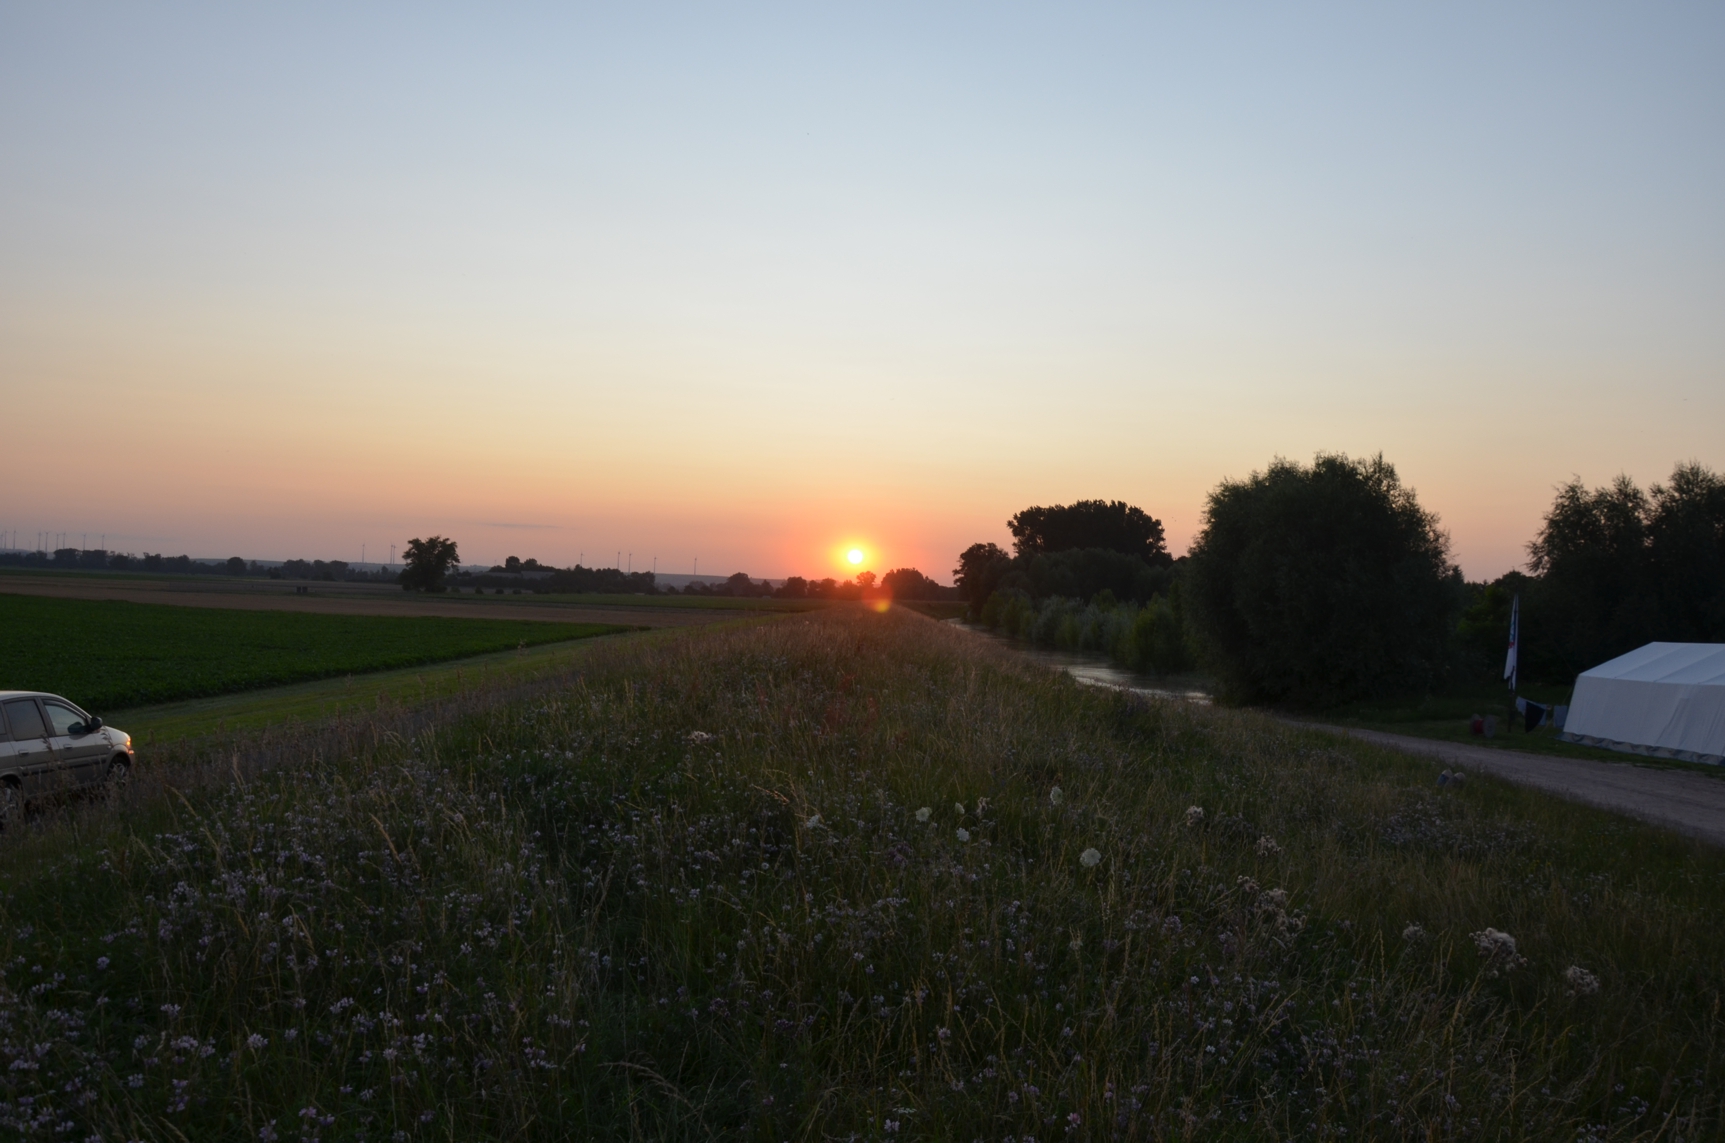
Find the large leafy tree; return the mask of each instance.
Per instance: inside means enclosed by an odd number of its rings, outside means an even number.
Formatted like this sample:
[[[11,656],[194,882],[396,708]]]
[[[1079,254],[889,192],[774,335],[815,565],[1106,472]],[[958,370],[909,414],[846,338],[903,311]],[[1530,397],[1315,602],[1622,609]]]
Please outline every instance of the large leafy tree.
[[[1008,526],[1013,536],[1016,554],[1021,557],[1080,549],[1101,549],[1139,557],[1153,564],[1171,563],[1167,554],[1162,523],[1141,509],[1121,501],[1083,500],[1069,505],[1026,508],[1009,519]]]
[[[1012,568],[1012,560],[1008,553],[992,542],[984,543],[971,544],[960,554],[958,567],[953,570],[954,583],[968,603],[973,618],[979,615],[984,604]]]
[[[404,590],[444,591],[446,575],[459,564],[457,544],[454,540],[435,535],[425,539],[415,538],[409,541],[404,553],[405,567],[398,578]]]
[[[1590,490],[1577,478],[1559,488],[1536,539],[1529,544],[1529,565],[1538,577],[1529,592],[1529,613],[1523,630],[1531,664],[1541,676],[1557,681],[1654,640],[1705,642],[1725,640],[1725,480],[1697,462],[1677,466],[1668,485],[1653,484],[1645,493],[1626,475],[1606,486]]]
[[[1659,592],[1665,637],[1680,641],[1725,642],[1725,478],[1696,462],[1677,465],[1668,484],[1650,488],[1651,509],[1647,525],[1650,572]]]
[[[1578,478],[1560,487],[1537,537],[1528,546],[1530,568],[1538,578],[1528,600],[1529,613],[1523,630],[1530,674],[1556,680],[1643,643],[1645,634],[1658,628],[1658,602],[1651,588],[1647,563],[1647,495],[1626,476],[1620,476],[1608,486],[1589,491]]]
[[[1203,529],[1189,555],[1186,595],[1188,611],[1225,696],[1234,701],[1323,706],[1369,696],[1420,691],[1438,684],[1446,666],[1449,620],[1460,601],[1461,575],[1449,560],[1447,537],[1383,458],[1360,459],[1320,454],[1309,467],[1281,459],[1244,481],[1225,481],[1209,495]]]
[[[949,591],[923,574],[917,568],[896,568],[885,573],[881,578],[881,586],[893,599],[908,600],[935,600],[943,598]]]

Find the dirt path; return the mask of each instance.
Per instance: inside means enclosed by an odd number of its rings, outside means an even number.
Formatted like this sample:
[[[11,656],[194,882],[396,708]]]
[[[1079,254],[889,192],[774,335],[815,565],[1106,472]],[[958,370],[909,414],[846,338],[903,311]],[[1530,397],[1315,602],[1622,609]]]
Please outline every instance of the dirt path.
[[[476,596],[444,597],[408,594],[397,589],[355,591],[336,585],[311,585],[307,595],[296,594],[292,583],[226,588],[197,588],[170,581],[92,579],[87,581],[50,577],[0,576],[0,592],[74,599],[109,600],[219,609],[292,611],[317,613],[503,619],[614,624],[653,628],[699,625],[744,617],[745,612],[711,609],[499,602]]]
[[[1401,751],[1434,757],[1451,767],[1486,773],[1573,800],[1620,812],[1717,845],[1725,845],[1725,781],[1683,771],[1586,759],[1558,758],[1509,750],[1474,746],[1370,730],[1300,723]]]

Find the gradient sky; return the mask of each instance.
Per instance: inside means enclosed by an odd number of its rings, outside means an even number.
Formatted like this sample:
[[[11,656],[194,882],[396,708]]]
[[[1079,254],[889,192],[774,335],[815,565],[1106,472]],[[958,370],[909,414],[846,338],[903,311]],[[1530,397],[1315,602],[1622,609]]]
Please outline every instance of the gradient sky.
[[[1725,462],[1725,5],[1013,5],[740,6],[116,5],[0,2],[0,529],[64,531],[119,550],[355,559],[434,531],[456,537],[468,562],[514,554],[679,571],[833,575],[841,547],[861,543],[876,571],[911,564],[944,580],[966,543],[1007,539],[1004,518],[1028,504],[1122,497],[1160,517],[1183,552],[1216,481],[1321,450],[1385,454],[1443,521],[1470,579],[1518,565],[1558,481],[1661,480],[1678,460]]]

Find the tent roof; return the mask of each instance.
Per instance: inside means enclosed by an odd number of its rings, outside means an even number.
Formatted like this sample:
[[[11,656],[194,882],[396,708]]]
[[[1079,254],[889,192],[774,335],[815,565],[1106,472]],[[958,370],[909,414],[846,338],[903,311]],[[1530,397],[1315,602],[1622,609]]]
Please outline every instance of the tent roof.
[[[1604,679],[1694,686],[1725,687],[1725,644],[1680,643],[1654,642],[1583,672],[1579,679]]]
[[[1578,677],[1563,737],[1572,741],[1717,764],[1725,762],[1725,644],[1652,643],[1584,672]]]

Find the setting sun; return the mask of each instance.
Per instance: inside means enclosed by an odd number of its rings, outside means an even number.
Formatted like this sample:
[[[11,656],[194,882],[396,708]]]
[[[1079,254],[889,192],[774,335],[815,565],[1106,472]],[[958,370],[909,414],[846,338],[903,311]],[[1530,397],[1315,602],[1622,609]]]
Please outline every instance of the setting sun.
[[[864,552],[859,548],[853,548],[848,551],[846,559],[853,565],[860,565],[864,558]]]

